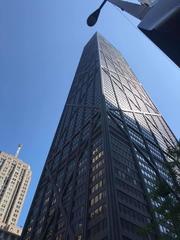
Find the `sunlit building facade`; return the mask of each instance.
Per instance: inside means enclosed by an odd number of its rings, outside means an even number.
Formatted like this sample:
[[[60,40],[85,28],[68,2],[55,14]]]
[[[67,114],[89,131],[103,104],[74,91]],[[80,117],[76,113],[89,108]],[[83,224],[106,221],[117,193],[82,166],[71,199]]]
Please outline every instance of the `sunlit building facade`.
[[[154,230],[146,236],[142,236],[141,230],[150,223],[155,223],[159,216],[152,210],[157,203],[151,200],[150,193],[154,186],[156,178],[156,174],[151,166],[155,166],[163,177],[171,184],[171,180],[163,162],[168,158],[165,152],[167,147],[176,145],[176,139],[159,112],[135,76],[125,60],[119,52],[99,34],[95,34],[85,47],[80,60],[61,119],[48,155],[22,235],[22,240],[134,240],[155,240],[161,234],[169,234],[168,226],[155,224]]]
[[[30,166],[17,158],[16,156],[4,152],[0,152],[0,229],[4,230],[1,235],[7,235],[9,231],[14,234],[20,235],[22,231],[22,228],[17,226],[18,220],[25,198],[29,185],[31,178],[31,173]]]

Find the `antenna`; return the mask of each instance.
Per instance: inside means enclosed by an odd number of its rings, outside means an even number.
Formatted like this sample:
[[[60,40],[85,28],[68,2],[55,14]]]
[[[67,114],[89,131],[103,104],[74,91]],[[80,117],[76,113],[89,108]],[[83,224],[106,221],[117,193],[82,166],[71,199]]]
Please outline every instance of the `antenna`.
[[[20,151],[23,145],[21,143],[20,145],[19,143],[18,148],[16,152],[15,157],[18,158]]]

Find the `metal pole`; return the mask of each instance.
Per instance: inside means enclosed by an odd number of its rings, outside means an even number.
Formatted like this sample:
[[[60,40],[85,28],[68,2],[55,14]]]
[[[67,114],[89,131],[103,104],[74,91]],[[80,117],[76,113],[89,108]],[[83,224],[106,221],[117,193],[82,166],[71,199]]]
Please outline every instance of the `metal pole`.
[[[16,152],[15,157],[18,158],[20,151],[21,150],[23,145],[21,143],[20,145],[19,143],[18,148]]]

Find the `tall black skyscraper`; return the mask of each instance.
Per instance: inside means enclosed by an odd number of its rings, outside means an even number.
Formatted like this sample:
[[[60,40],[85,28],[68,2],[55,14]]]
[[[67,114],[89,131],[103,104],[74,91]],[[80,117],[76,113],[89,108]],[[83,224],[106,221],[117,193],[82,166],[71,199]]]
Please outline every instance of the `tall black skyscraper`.
[[[160,217],[158,213],[151,211],[158,203],[153,201],[149,194],[154,187],[156,175],[151,165],[156,167],[161,175],[171,184],[171,180],[163,162],[169,158],[165,153],[167,147],[176,145],[176,139],[162,117],[120,53],[99,34],[95,34],[85,47],[59,124],[48,156],[24,229],[22,237],[23,240],[154,240],[161,233],[168,233],[169,225],[158,225],[154,228],[154,232],[145,237],[139,232],[142,227]]]

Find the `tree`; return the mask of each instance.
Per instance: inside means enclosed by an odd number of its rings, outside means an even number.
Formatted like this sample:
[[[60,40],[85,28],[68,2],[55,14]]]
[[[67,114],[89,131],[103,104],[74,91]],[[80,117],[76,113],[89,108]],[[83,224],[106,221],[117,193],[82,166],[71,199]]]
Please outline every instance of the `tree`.
[[[176,146],[168,149],[167,154],[169,160],[165,162],[165,166],[168,170],[170,176],[173,182],[170,184],[164,179],[159,176],[160,175],[156,176],[155,188],[151,191],[150,196],[152,200],[155,204],[154,205],[154,210],[158,224],[165,234],[164,234],[157,240],[180,240],[180,200],[179,202],[180,194],[180,139]],[[155,226],[151,223],[144,228],[143,233],[147,236],[152,232]]]
[[[177,183],[179,190],[179,195],[180,193],[180,140],[176,143],[178,144],[174,147],[172,147],[168,149],[168,153],[171,157],[172,161],[169,162],[168,167],[168,168],[175,179]]]

